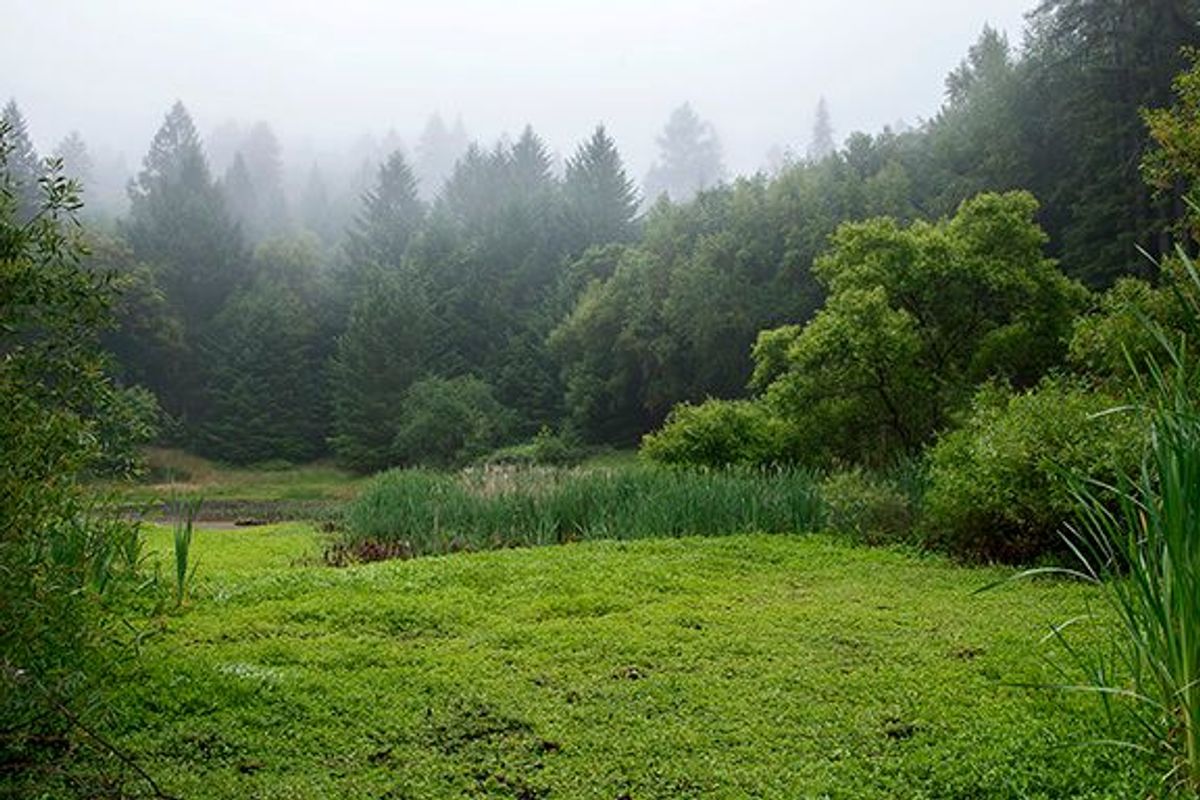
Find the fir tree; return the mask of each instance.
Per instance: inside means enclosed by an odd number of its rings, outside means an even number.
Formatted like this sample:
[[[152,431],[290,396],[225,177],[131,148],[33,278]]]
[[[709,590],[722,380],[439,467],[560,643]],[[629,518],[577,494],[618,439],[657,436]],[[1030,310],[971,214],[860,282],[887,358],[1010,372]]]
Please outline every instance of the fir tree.
[[[347,235],[346,252],[355,268],[371,263],[391,267],[399,266],[413,236],[419,228],[424,217],[425,209],[417,194],[417,181],[400,151],[394,151],[379,169],[375,187],[364,194],[361,212]]]
[[[567,161],[564,188],[566,211],[576,250],[581,251],[591,245],[627,241],[632,238],[639,200],[632,181],[627,177],[619,154],[613,140],[600,124],[588,141],[580,145],[575,154]]]
[[[43,168],[36,150],[29,135],[26,122],[15,100],[10,100],[0,114],[0,119],[4,124],[4,146],[7,151],[7,172],[16,203],[14,218],[20,223],[26,222],[34,216],[41,203],[41,192],[38,182],[43,173]]]
[[[84,140],[78,131],[72,131],[55,147],[54,156],[62,160],[64,173],[72,177],[85,191],[92,182],[93,162]]]
[[[648,174],[645,183],[647,197],[655,199],[664,194],[676,202],[686,202],[701,190],[715,186],[723,180],[725,172],[722,160],[720,143],[712,126],[700,119],[689,103],[685,103],[672,113],[662,134],[656,139],[661,155]]]
[[[235,289],[244,282],[247,261],[238,227],[229,217],[221,190],[212,180],[192,121],[183,104],[176,102],[156,134],[137,177],[129,186],[130,216],[123,228],[137,261],[148,263],[155,269],[155,278],[173,310],[182,321],[188,354],[178,370],[184,376],[160,397],[167,411],[192,418],[199,409],[201,370],[198,347],[205,326],[209,323]]]
[[[243,230],[251,229],[255,226],[258,203],[255,186],[242,154],[238,151],[226,172],[221,185],[227,208],[233,218],[239,222]]]
[[[469,143],[461,121],[457,119],[453,129],[447,128],[440,114],[435,113],[429,119],[418,141],[416,148],[416,171],[419,181],[419,194],[424,201],[430,201],[440,192],[444,183],[453,173],[456,163],[468,148]]]
[[[254,189],[255,198],[252,217],[247,221],[253,238],[258,239],[284,231],[287,225],[287,206],[283,190],[282,179],[283,169],[280,145],[271,127],[265,122],[259,122],[251,128],[240,151]]]
[[[313,459],[322,450],[322,418],[320,372],[315,351],[316,326],[312,309],[287,284],[263,279],[251,289],[234,293],[216,318],[204,343],[206,401],[197,444],[203,453],[234,463],[253,463],[275,458],[301,462]]]
[[[821,161],[833,154],[836,149],[832,124],[825,98],[821,96],[816,109],[812,138],[808,150],[808,158],[813,161]]]
[[[340,462],[353,469],[366,472],[382,469],[394,463],[393,442],[402,414],[402,400],[409,387],[429,370],[431,349],[436,337],[434,323],[422,286],[411,271],[402,267],[398,269],[369,268],[352,308],[346,330],[338,339],[330,370],[330,385],[333,413],[333,432],[330,443]]]

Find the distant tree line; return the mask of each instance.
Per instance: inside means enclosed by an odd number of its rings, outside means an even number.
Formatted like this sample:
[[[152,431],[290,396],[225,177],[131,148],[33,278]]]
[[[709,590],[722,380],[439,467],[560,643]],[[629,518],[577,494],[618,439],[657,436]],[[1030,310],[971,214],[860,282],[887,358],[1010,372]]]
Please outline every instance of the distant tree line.
[[[1025,45],[1019,50],[987,28],[946,82],[946,99],[937,116],[910,130],[850,134],[838,148],[823,101],[808,154],[771,173],[727,180],[714,130],[686,103],[670,116],[641,196],[608,132],[598,126],[560,166],[532,127],[496,145],[468,144],[461,128],[432,120],[413,155],[396,148],[369,168],[356,212],[339,211],[316,168],[291,207],[281,186],[281,150],[266,125],[223,138],[218,179],[185,106],[171,108],[129,188],[129,212],[116,225],[91,227],[89,265],[119,275],[118,326],[105,336],[121,385],[145,387],[159,399],[170,440],[228,461],[304,460],[331,454],[350,467],[368,471],[396,464],[455,463],[548,430],[594,443],[633,444],[680,403],[746,396],[757,365],[750,352],[760,333],[819,320],[829,339],[794,341],[812,365],[787,379],[796,414],[840,414],[846,409],[817,400],[827,381],[850,380],[855,325],[888,323],[888,310],[854,287],[857,266],[837,263],[865,239],[891,242],[898,292],[906,257],[953,266],[910,287],[939,314],[984,301],[989,312],[967,319],[932,318],[915,331],[898,401],[922,419],[872,436],[921,438],[962,392],[952,381],[926,391],[912,373],[941,358],[959,376],[981,368],[974,350],[939,351],[938,336],[962,348],[1009,347],[987,354],[1011,376],[1036,375],[1062,344],[1054,309],[1078,303],[1078,285],[1105,288],[1122,275],[1150,273],[1149,255],[1167,253],[1178,238],[1184,198],[1173,185],[1152,192],[1137,176],[1149,139],[1140,109],[1170,104],[1172,78],[1187,65],[1181,48],[1200,43],[1193,0],[1046,0],[1031,13]],[[970,244],[996,236],[957,212],[963,202],[984,192],[1018,190],[996,214],[1023,237],[1020,220],[1035,219],[1048,238],[1028,244],[1015,273],[1006,273]],[[33,213],[39,162],[15,102],[4,107],[16,217]],[[86,181],[91,159],[76,134],[57,148],[66,168]],[[1027,339],[992,340],[1014,324],[1014,313],[1025,322]],[[1044,275],[1047,256],[1074,282],[1059,286]],[[851,452],[867,444],[852,438],[830,445]]]

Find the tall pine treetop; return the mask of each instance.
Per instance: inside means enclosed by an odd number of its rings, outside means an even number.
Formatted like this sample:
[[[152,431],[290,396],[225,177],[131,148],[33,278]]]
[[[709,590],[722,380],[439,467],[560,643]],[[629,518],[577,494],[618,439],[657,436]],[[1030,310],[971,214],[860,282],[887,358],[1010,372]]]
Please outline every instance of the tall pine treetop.
[[[5,125],[4,139],[7,150],[7,172],[14,185],[14,193],[17,201],[16,218],[19,222],[27,221],[35,214],[42,201],[38,180],[44,172],[39,157],[28,132],[26,121],[15,100],[9,100],[0,115]]]
[[[356,267],[371,263],[387,266],[399,266],[411,239],[421,224],[425,213],[425,208],[418,195],[418,183],[401,151],[397,150],[380,166],[375,187],[367,191],[363,198],[363,207],[352,230],[348,232],[347,253]]]
[[[665,193],[675,202],[686,202],[703,189],[714,187],[722,181],[725,175],[720,143],[711,124],[701,120],[689,103],[685,103],[672,112],[662,134],[656,139],[661,154],[647,176],[645,184],[647,197],[655,198]]]
[[[808,155],[811,161],[821,161],[833,154],[836,149],[833,129],[825,97],[820,97],[816,110],[812,138],[808,150]]]
[[[579,239],[580,250],[595,244],[628,240],[633,232],[633,221],[637,214],[639,201],[633,181],[627,177],[620,155],[613,140],[607,133],[603,125],[599,125],[589,139],[578,147],[574,155],[567,160],[564,184],[564,192],[572,224]]]

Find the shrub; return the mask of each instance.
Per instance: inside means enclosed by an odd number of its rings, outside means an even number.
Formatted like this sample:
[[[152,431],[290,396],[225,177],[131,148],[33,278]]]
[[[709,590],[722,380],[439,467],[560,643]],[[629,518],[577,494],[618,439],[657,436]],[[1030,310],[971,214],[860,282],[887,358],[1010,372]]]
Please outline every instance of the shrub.
[[[578,438],[568,433],[557,433],[544,426],[529,442],[497,449],[480,460],[481,464],[496,466],[573,466],[581,462],[587,456],[588,450]]]
[[[820,488],[827,524],[830,529],[869,544],[877,544],[899,541],[910,533],[914,512],[910,497],[895,483],[867,472],[860,468],[833,473],[822,482]]]
[[[1129,413],[1109,413],[1118,401],[1074,380],[1054,378],[1045,380],[1034,390],[1018,393],[991,383],[979,391],[963,427],[943,435],[928,453],[929,481],[923,524],[927,543],[971,559],[1023,562],[1064,552],[1062,525],[1073,517],[1074,505],[1068,474],[1088,474],[1109,485],[1136,468],[1145,441],[1145,425]]]
[[[432,377],[414,383],[404,397],[402,414],[393,442],[395,461],[402,464],[444,467],[460,466],[492,450],[509,437],[515,425],[514,415],[496,400],[489,384],[475,377],[462,377],[449,379]]]
[[[648,434],[642,440],[641,453],[652,461],[664,464],[708,467],[743,466],[766,466],[791,462],[791,426],[776,417],[761,404],[753,401],[710,400],[699,405],[680,404],[671,411],[665,424],[659,431]]]

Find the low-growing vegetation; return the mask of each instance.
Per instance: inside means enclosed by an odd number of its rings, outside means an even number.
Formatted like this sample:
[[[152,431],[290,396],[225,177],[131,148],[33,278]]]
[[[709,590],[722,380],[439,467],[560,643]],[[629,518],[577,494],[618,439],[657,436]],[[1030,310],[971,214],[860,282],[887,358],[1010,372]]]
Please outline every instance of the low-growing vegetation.
[[[195,800],[255,796],[300,799],[330,797],[655,798],[992,798],[996,800],[1146,797],[1159,779],[1133,752],[1099,749],[1085,743],[1109,735],[1100,707],[1081,698],[1011,685],[1051,681],[1057,650],[1036,643],[1052,622],[1085,613],[1099,594],[1075,582],[1012,583],[975,597],[971,591],[1012,574],[997,569],[964,569],[943,560],[846,546],[822,537],[752,536],[607,542],[418,559],[331,570],[316,563],[322,540],[310,528],[293,524],[245,531],[197,530],[193,553],[202,565],[187,613],[174,616],[111,679],[109,735],[170,794]],[[29,769],[21,786],[52,794],[72,776],[102,777],[130,798],[149,795],[135,774],[85,749],[58,770]],[[170,563],[173,532],[165,527],[149,531],[150,551]],[[1097,629],[1073,632],[1080,647],[1096,641]]]
[[[788,533],[818,530],[821,526],[821,503],[815,478],[804,471],[674,471],[643,467],[618,469],[588,468],[579,470],[479,468],[452,474],[396,469],[374,478],[345,512],[346,543],[370,554],[379,542],[404,543],[404,552],[414,555],[472,549],[550,544],[584,540],[735,534],[755,532]]]

